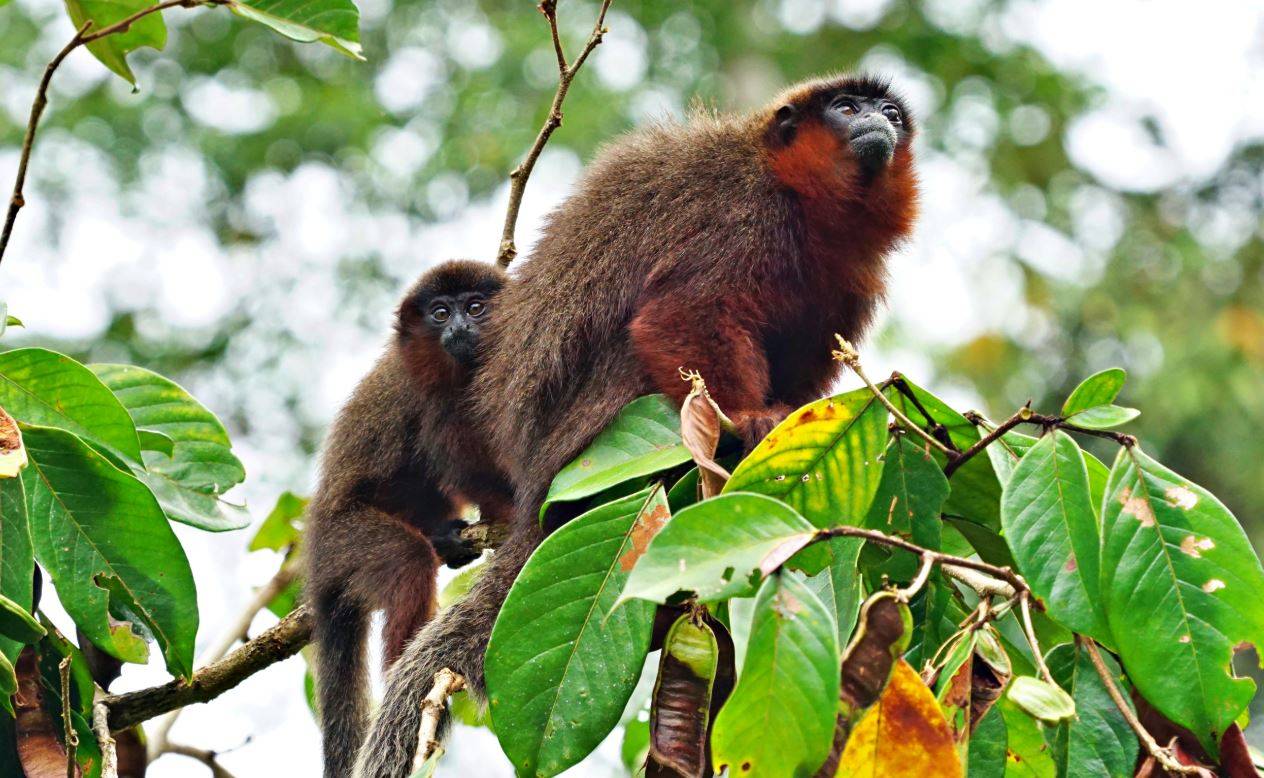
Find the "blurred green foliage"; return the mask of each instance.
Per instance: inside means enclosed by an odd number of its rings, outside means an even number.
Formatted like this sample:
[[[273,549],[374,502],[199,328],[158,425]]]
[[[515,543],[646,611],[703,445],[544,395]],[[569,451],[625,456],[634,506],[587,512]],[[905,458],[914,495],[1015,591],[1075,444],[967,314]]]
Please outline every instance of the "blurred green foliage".
[[[1264,528],[1254,508],[1264,503],[1260,463],[1264,447],[1264,242],[1260,231],[1264,145],[1241,145],[1218,172],[1197,184],[1146,195],[1115,191],[1071,162],[1066,128],[1107,99],[1103,89],[1057,69],[1031,47],[1008,38],[995,22],[1009,3],[879,2],[871,18],[791,11],[825,3],[616,0],[608,23],[614,32],[603,48],[624,47],[624,72],[611,75],[594,63],[577,78],[552,148],[567,147],[586,160],[602,142],[667,106],[686,106],[694,97],[726,107],[758,104],[792,80],[865,62],[894,67],[896,79],[912,79],[934,109],[921,120],[923,153],[946,156],[987,181],[984,189],[1024,224],[1043,224],[1084,251],[1083,272],[1054,272],[1011,247],[993,260],[1020,279],[1023,310],[1013,315],[1043,326],[1001,327],[949,345],[918,343],[896,314],[877,342],[884,349],[917,349],[938,372],[917,380],[975,394],[995,418],[1029,400],[1050,413],[1082,377],[1104,366],[1123,363],[1133,375],[1123,401],[1144,411],[1129,429],[1167,463],[1221,495],[1259,541]],[[368,0],[361,3],[364,64],[317,46],[298,46],[219,8],[169,12],[170,41],[165,52],[141,51],[131,57],[142,89],[137,95],[116,79],[83,82],[74,93],[55,90],[45,133],[63,132],[101,150],[124,191],[139,179],[147,149],[185,145],[204,158],[210,180],[202,212],[224,249],[247,249],[268,239],[271,227],[248,214],[243,195],[253,178],[321,161],[349,179],[348,198],[358,206],[423,225],[494,192],[531,142],[546,111],[556,77],[546,27],[529,0]],[[137,310],[120,305],[102,336],[59,346],[83,359],[126,359],[170,375],[209,374],[225,356],[233,337],[253,326],[249,307],[236,307],[202,338],[156,337],[137,326]],[[0,10],[0,74],[9,111],[0,111],[0,144],[14,148],[20,141],[24,97],[53,50],[70,34],[57,3],[16,0]],[[189,87],[203,77],[263,96],[268,107],[247,131],[230,132],[197,120]],[[347,244],[339,271],[346,305],[365,304],[354,289],[394,287],[374,254]],[[597,3],[563,0],[559,12],[571,51],[584,40]],[[380,144],[393,131],[403,132],[424,150],[421,165],[395,164]],[[49,169],[39,191],[53,206],[76,182]],[[303,418],[295,437],[296,459],[315,447],[321,420]],[[1106,230],[1083,222],[1086,198],[1111,214]],[[253,420],[241,408],[216,408],[248,436]],[[926,299],[925,306],[944,311],[945,327],[957,316],[952,299]],[[491,256],[495,242],[480,234],[468,253]],[[433,181],[460,182],[435,193]]]

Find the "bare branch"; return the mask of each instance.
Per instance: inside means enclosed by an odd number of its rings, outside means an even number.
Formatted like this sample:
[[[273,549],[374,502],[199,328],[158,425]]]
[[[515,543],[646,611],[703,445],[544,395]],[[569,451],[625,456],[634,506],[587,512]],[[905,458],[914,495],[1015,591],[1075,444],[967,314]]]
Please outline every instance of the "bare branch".
[[[950,478],[957,469],[1013,428],[1029,420],[1032,416],[1030,402],[1004,422],[971,446],[957,458],[948,462],[944,469],[945,476]]]
[[[191,758],[201,762],[210,769],[213,778],[234,778],[233,774],[224,768],[217,760],[218,753],[212,750],[196,748],[188,745],[176,743],[167,743],[166,753],[177,754]]]
[[[1105,664],[1094,641],[1084,636],[1075,635],[1076,642],[1085,650],[1111,698],[1148,753],[1152,757],[1169,773],[1193,775],[1201,775],[1206,772],[1197,766],[1181,764],[1173,755],[1170,749],[1160,746],[1142,724],[1119,690],[1109,669]]]
[[[525,159],[510,174],[510,192],[497,261],[498,267],[507,268],[517,255],[515,240],[515,229],[526,184],[537,160],[552,134],[563,121],[562,106],[572,82],[589,55],[601,42],[606,30],[604,25],[607,12],[613,0],[603,0],[595,25],[584,47],[573,63],[568,64],[563,49],[556,17],[557,0],[542,0],[538,7],[548,21],[559,70],[559,83],[547,117]]]
[[[72,657],[68,655],[60,661],[59,668],[62,723],[67,757],[66,772],[68,778],[76,778],[79,773],[76,760],[77,748],[79,744],[78,733],[74,728],[71,716],[70,691],[70,670]]]
[[[1037,638],[1031,616],[1030,607],[1031,591],[1020,592],[1019,600],[1024,631],[1035,658],[1038,669],[1043,679],[1048,683],[1055,686],[1057,685],[1053,678],[1049,669],[1044,660]]]
[[[92,727],[102,756],[101,778],[118,778],[118,765],[116,744],[109,729],[108,723],[109,709],[103,702],[97,701],[93,707]]]
[[[31,109],[19,159],[18,169],[3,228],[0,232],[0,263],[3,258],[9,243],[18,212],[25,205],[24,188],[35,137],[41,117],[47,105],[47,94],[53,75],[65,59],[77,48],[111,35],[129,30],[132,24],[144,17],[174,7],[194,8],[199,6],[224,4],[228,0],[166,0],[156,5],[137,11],[124,19],[88,34],[92,21],[85,22],[70,40],[47,65],[38,87]]]
[[[423,711],[419,734],[420,747],[416,759],[416,769],[433,755],[440,746],[438,732],[448,698],[465,687],[465,678],[446,667],[435,674],[432,688],[421,703]]]
[[[277,624],[218,661],[200,669],[188,680],[178,679],[160,686],[119,695],[110,695],[101,701],[109,708],[109,726],[112,731],[117,731],[162,714],[191,704],[206,702],[233,688],[256,673],[295,654],[311,640],[312,616],[308,605],[301,605]]]

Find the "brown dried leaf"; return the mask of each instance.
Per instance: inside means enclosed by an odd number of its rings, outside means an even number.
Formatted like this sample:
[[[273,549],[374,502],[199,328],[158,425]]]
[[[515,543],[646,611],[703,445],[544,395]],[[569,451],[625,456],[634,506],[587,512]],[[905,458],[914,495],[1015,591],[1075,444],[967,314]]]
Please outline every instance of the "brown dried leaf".
[[[933,694],[910,665],[902,659],[896,663],[889,682],[877,702],[859,721],[850,733],[836,776],[872,775],[887,778],[924,778],[931,775],[946,778],[962,777],[964,773],[950,729]]]
[[[843,655],[840,699],[849,716],[853,717],[877,701],[891,674],[893,666],[906,649],[911,638],[912,617],[907,607],[893,591],[881,591],[871,596],[862,606],[855,635]]]
[[[0,407],[0,478],[16,477],[21,470],[26,466],[28,459],[20,431],[15,420],[4,409]]]
[[[15,668],[18,679],[18,689],[15,699],[15,731],[18,756],[26,778],[65,778],[67,771],[67,753],[58,734],[60,730],[45,705],[37,652],[33,647],[28,646],[21,651]],[[82,775],[82,770],[76,764],[75,776]]]
[[[667,775],[700,778],[706,774],[708,765],[707,734],[714,684],[719,664],[720,650],[716,636],[707,622],[687,612],[674,623],[665,640],[651,706],[650,739],[647,775]]]
[[[720,493],[731,474],[714,460],[723,427],[731,423],[708,393],[704,380],[700,374],[681,369],[682,379],[692,382],[692,388],[682,404],[681,415],[681,428],[682,440],[699,468],[701,495],[704,499]]]

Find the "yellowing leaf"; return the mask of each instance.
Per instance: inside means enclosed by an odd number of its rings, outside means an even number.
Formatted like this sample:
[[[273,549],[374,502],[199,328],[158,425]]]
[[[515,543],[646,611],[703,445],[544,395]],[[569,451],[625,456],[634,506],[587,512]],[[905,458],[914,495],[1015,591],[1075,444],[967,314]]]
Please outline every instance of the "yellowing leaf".
[[[949,727],[932,692],[908,663],[900,659],[893,672],[890,681],[876,704],[868,710],[852,730],[836,774],[837,778],[856,776],[882,776],[886,778],[924,778],[931,776],[950,778],[965,776]]]

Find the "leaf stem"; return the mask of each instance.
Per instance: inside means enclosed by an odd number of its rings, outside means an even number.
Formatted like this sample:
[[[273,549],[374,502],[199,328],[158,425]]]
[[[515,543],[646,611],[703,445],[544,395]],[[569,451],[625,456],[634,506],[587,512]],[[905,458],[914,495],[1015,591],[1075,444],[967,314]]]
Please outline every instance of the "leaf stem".
[[[563,118],[562,107],[572,82],[589,55],[601,42],[607,30],[604,25],[607,12],[613,0],[603,0],[593,29],[585,45],[574,61],[568,64],[558,28],[556,12],[558,0],[541,0],[537,6],[548,22],[559,73],[558,86],[551,104],[549,113],[526,157],[510,174],[510,192],[497,260],[497,266],[507,268],[517,255],[515,240],[515,229],[527,181],[544,147],[553,133],[562,123]]]
[[[932,435],[954,451],[960,451],[953,442],[945,426],[934,419],[908,383],[902,373],[894,371],[889,380],[889,384],[898,390],[927,421]]]
[[[70,670],[72,657],[68,655],[59,662],[60,689],[61,699],[60,700],[65,747],[67,756],[66,773],[68,778],[76,778],[78,771],[76,754],[79,743],[78,734],[74,728],[71,713],[70,680]]]
[[[1076,634],[1075,638],[1078,645],[1084,649],[1112,700],[1149,754],[1169,773],[1196,775],[1202,774],[1202,769],[1196,766],[1181,764],[1173,755],[1169,749],[1161,747],[1140,721],[1119,690],[1111,673],[1100,654],[1095,641],[1085,636]]]
[[[1023,626],[1025,634],[1034,655],[1039,672],[1043,679],[1051,685],[1057,686],[1043,657],[1035,631],[1031,616],[1030,601],[1031,593],[1030,590],[1019,593],[1019,600]]]
[[[898,409],[868,377],[861,366],[859,355],[852,344],[840,335],[835,335],[839,345],[838,349],[832,351],[832,355],[835,360],[842,362],[852,369],[897,421],[903,426],[926,441],[929,445],[947,456],[950,461],[961,455],[942,443],[920,426],[911,421],[903,412]]]

